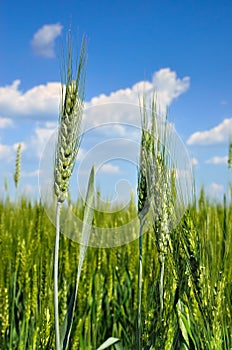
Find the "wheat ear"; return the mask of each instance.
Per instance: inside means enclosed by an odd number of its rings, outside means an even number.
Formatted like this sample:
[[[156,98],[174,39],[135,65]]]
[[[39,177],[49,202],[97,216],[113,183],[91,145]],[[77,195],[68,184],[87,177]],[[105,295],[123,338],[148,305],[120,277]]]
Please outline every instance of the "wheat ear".
[[[20,176],[20,169],[21,153],[21,144],[18,144],[17,151],[15,167],[14,180],[15,186],[17,189],[18,185]]]
[[[229,150],[228,154],[229,152],[228,157],[228,167],[229,169],[232,168],[232,141],[230,141],[229,146]]]
[[[81,131],[81,125],[84,103],[84,91],[85,73],[86,51],[86,40],[83,38],[79,60],[77,70],[77,74],[76,79],[73,79],[72,62],[72,48],[70,42],[69,43],[68,66],[65,86],[62,84],[62,101],[58,132],[58,140],[56,148],[54,175],[54,190],[58,200],[61,204],[67,197],[70,178],[72,174],[81,139],[80,135]]]

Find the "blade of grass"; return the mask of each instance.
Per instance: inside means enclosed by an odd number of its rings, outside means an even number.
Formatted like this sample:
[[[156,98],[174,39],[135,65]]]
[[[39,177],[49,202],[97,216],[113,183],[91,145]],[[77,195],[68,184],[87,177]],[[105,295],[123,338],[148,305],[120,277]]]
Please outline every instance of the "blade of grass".
[[[97,350],[103,350],[119,342],[120,340],[121,339],[111,337],[107,339]]]

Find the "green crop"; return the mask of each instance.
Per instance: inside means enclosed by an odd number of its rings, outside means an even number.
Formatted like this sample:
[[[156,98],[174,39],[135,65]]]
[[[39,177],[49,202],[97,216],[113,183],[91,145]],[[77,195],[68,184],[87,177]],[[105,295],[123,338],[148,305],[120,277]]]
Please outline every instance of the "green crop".
[[[211,204],[202,191],[198,205],[190,207],[181,223],[171,233],[173,248],[166,256],[164,281],[163,320],[160,319],[160,296],[159,287],[160,275],[159,254],[153,232],[143,232],[143,277],[141,326],[142,330],[142,346],[153,344],[154,349],[230,349],[232,345],[232,305],[231,301],[232,289],[232,270],[230,258],[232,253],[231,235],[232,231],[232,205]],[[55,229],[48,219],[40,203],[34,203],[23,199],[16,204],[6,201],[0,204],[0,349],[54,349],[54,320],[52,268]],[[109,337],[119,338],[122,349],[135,349],[138,300],[138,263],[139,259],[138,240],[121,247],[108,249],[88,248],[82,270],[78,293],[78,299],[70,341],[70,349],[95,349]],[[59,276],[60,294],[60,319],[66,314],[69,300],[75,284],[79,254],[79,244],[73,242],[64,236],[60,236],[60,272]],[[116,226],[127,220],[128,212],[121,211],[119,215],[114,217]],[[104,226],[104,216],[97,213],[95,217],[96,225]],[[81,216],[84,209],[77,203],[75,210]],[[131,217],[135,215],[135,206],[131,205]]]

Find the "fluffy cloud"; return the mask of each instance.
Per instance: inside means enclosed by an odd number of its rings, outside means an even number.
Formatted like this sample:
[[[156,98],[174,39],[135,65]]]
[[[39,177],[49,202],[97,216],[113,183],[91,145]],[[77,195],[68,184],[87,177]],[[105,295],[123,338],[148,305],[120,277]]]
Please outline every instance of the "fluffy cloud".
[[[155,88],[159,97],[159,102],[163,109],[182,93],[186,91],[189,85],[189,77],[181,79],[177,77],[176,73],[167,68],[159,71],[154,74],[152,81],[138,82],[131,87],[113,92],[109,96],[102,94],[86,103],[83,126],[87,128],[104,124],[106,126],[93,131],[109,137],[113,135],[135,140],[139,135],[139,130],[141,121],[141,117],[138,99],[138,95],[142,96],[144,93],[151,98]],[[40,120],[40,126],[36,125],[35,129],[30,139],[27,143],[28,153],[33,154],[40,157],[44,148],[55,129],[57,124],[54,120],[58,120],[61,89],[60,83],[56,82],[43,85],[36,86],[24,92],[20,88],[20,80],[15,80],[11,85],[0,87],[0,110],[6,118],[0,118],[0,125],[7,127],[11,124],[11,119],[19,117],[25,117],[32,118],[36,121]],[[0,152],[0,157],[7,157],[12,154],[12,146],[1,145]],[[108,172],[118,171],[119,170],[109,164],[102,167],[101,171]],[[137,127],[137,128],[124,127],[121,123],[127,123]],[[108,124],[113,122],[120,123],[113,126]],[[41,127],[42,118],[44,121]]]
[[[49,58],[53,58],[55,55],[54,48],[55,40],[61,33],[62,29],[62,25],[58,23],[54,24],[46,25],[43,26],[35,33],[31,42],[31,44],[36,55],[37,55]]]
[[[189,77],[185,77],[181,79],[177,77],[177,75],[175,71],[171,71],[170,68],[163,68],[165,69],[161,69],[154,74],[153,79],[153,84],[158,94],[158,101],[161,105],[162,106],[167,106],[176,98],[188,90],[190,83],[190,79]]]
[[[140,114],[138,96],[143,96],[144,92],[149,100],[152,96],[155,89],[157,93],[158,103],[160,107],[160,112],[165,111],[167,106],[175,99],[188,89],[190,80],[188,76],[182,79],[178,78],[176,72],[170,70],[170,68],[165,68],[154,73],[152,81],[139,82],[128,88],[118,90],[108,95],[102,94],[92,99],[86,103],[85,114],[85,122],[90,126],[95,126],[103,123],[112,122],[116,122],[135,123],[140,125],[141,118]],[[20,88],[20,80],[15,80],[11,85],[0,87],[0,107],[1,113],[8,118],[27,117],[31,117],[38,120],[45,119],[49,121],[58,117],[61,94],[61,85],[57,82],[49,82],[44,85],[38,85],[24,92]]]
[[[111,160],[119,157],[129,159],[135,164],[137,160],[139,152],[139,143],[140,136],[141,114],[138,101],[138,95],[143,96],[144,92],[148,98],[152,97],[154,89],[156,88],[160,105],[162,105],[163,110],[176,98],[186,91],[189,86],[189,77],[181,79],[177,77],[177,74],[169,69],[162,69],[155,73],[151,82],[138,82],[131,87],[113,92],[108,96],[103,94],[94,98],[87,102],[84,114],[83,127],[84,131],[88,130],[86,137],[91,142],[87,146],[91,148],[91,154],[85,155],[85,161],[80,163],[80,172],[90,168],[93,161],[97,164],[101,164],[109,159],[109,152]],[[32,149],[34,154],[45,159],[48,152],[52,152],[52,143],[45,152],[44,147],[53,133],[55,124],[50,121],[45,121],[42,126],[37,126],[33,134],[29,143],[28,149]],[[120,173],[120,168],[108,163],[99,168],[99,172],[110,173]],[[46,85],[41,89],[43,92],[37,102],[35,96],[34,103],[34,109],[38,104],[38,108],[41,108],[39,101],[44,100],[41,96],[45,95],[49,96],[51,89]],[[79,161],[81,161],[86,150],[79,151]],[[116,144],[112,137],[122,137],[122,140]],[[109,137],[108,143],[101,146],[102,140]],[[91,146],[92,139],[97,144],[98,148]],[[129,123],[129,127],[124,125]],[[117,153],[115,155],[115,149],[117,149]],[[29,91],[23,96],[28,95]],[[52,115],[52,113],[47,114]]]
[[[208,145],[220,143],[224,142],[228,142],[229,137],[232,133],[232,118],[228,118],[221,121],[223,122],[219,124],[213,128],[212,129],[200,132],[196,132],[191,135],[187,141],[188,146],[189,145]]]
[[[50,82],[45,85],[39,85],[29,90],[24,93],[20,90],[20,80],[15,80],[11,85],[0,87],[0,107],[1,113],[10,117],[11,118],[20,116],[27,117],[32,117],[36,115],[39,119],[45,117],[48,119],[55,116],[58,117],[59,107],[59,102],[61,90],[60,84],[55,82],[54,83]]]
[[[130,103],[138,105],[138,96],[142,97],[144,93],[151,98],[154,92],[156,93],[157,97],[157,101],[161,108],[162,109],[167,107],[171,102],[182,94],[187,91],[190,85],[190,77],[185,77],[181,79],[177,77],[177,73],[169,68],[164,68],[154,73],[154,74],[151,82],[147,81],[142,81],[135,84],[130,88],[122,89],[113,92],[109,95],[102,94],[97,97],[93,98],[88,105],[88,107],[95,105],[99,105],[107,103]]]
[[[7,118],[0,117],[0,129],[7,128],[7,127],[11,127],[13,125],[13,121],[11,119]]]
[[[228,156],[221,157],[217,156],[215,156],[211,158],[205,161],[207,162],[204,163],[208,164],[212,164],[216,165],[223,164],[227,164],[228,160]]]
[[[117,90],[109,95],[102,94],[91,99],[86,105],[85,118],[87,124],[89,119],[94,125],[110,122],[117,122],[132,123],[140,126],[141,119],[138,96],[146,95],[148,102],[153,96],[154,91],[157,97],[157,103],[161,114],[166,112],[166,109],[173,101],[175,99],[188,90],[190,83],[190,77],[185,77],[182,79],[178,78],[176,73],[169,68],[164,68],[154,73],[153,77],[151,82],[147,81],[142,81],[135,84],[129,88]]]
[[[55,129],[53,128],[40,127],[36,127],[36,128],[31,138],[30,143],[30,148],[33,149],[37,157],[40,157],[42,154],[44,150],[44,148],[49,140],[54,134],[55,137]]]

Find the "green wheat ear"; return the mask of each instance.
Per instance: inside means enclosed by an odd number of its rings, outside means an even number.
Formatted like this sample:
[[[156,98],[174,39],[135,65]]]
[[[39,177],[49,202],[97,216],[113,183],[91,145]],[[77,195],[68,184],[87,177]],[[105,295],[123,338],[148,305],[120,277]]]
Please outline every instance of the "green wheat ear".
[[[73,75],[72,62],[72,49],[69,37],[69,48],[67,72],[65,86],[62,85],[62,97],[58,131],[58,141],[56,147],[54,175],[54,191],[57,198],[60,203],[64,202],[67,197],[70,180],[79,148],[81,139],[80,135],[81,133],[81,123],[83,114],[84,102],[85,63],[86,61],[86,41],[84,36],[82,43],[76,76],[74,79]]]
[[[230,141],[229,146],[228,162],[228,167],[229,169],[232,168],[232,141]]]
[[[20,169],[21,153],[21,148],[22,148],[21,144],[18,144],[17,151],[15,167],[14,180],[15,186],[17,189],[18,185],[20,176]]]
[[[147,115],[145,98],[144,96],[143,103],[143,109],[141,110],[142,116],[142,130],[140,150],[140,162],[138,172],[138,184],[137,188],[138,198],[138,214],[140,218],[140,222],[144,218],[149,209],[148,196],[148,165],[152,158],[154,154],[154,142],[153,125],[148,129],[148,119]]]

